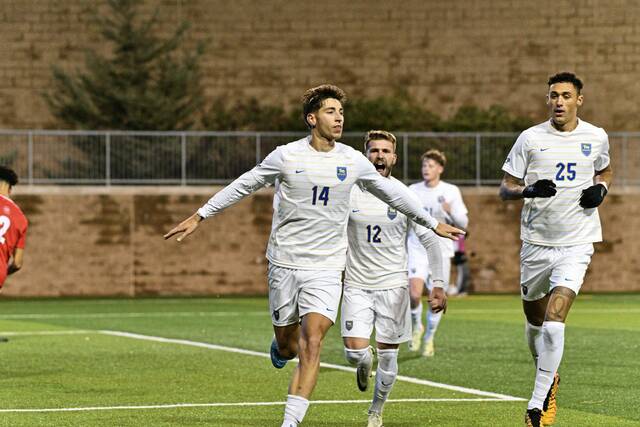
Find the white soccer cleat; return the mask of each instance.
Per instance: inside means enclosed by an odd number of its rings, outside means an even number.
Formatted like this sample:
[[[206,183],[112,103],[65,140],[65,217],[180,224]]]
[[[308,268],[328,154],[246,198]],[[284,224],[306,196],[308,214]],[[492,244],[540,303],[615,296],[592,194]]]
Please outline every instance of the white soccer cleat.
[[[421,323],[418,329],[414,329],[412,333],[412,337],[411,341],[409,341],[408,345],[408,349],[411,351],[417,351],[420,349],[421,339],[424,332],[424,327]]]
[[[367,427],[384,427],[382,421],[382,415],[374,412],[370,412],[368,418],[368,422]]]
[[[422,352],[422,356],[427,357],[433,357],[435,353],[434,343],[433,338],[431,338],[425,342],[425,346]]]

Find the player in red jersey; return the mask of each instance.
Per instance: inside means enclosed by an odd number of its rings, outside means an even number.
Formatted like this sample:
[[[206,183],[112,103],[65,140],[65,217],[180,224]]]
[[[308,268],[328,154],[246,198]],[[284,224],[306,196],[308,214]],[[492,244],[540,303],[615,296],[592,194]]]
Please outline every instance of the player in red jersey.
[[[12,170],[6,167],[0,166],[0,289],[2,288],[7,276],[16,272],[22,268],[26,233],[28,225],[26,217],[18,206],[10,197],[13,186],[17,185],[18,179],[17,174]]]
[[[16,272],[22,268],[25,240],[28,223],[26,217],[18,206],[11,200],[10,195],[13,186],[17,185],[18,179],[17,174],[12,170],[6,167],[0,166],[0,293],[7,276]],[[0,342],[7,342],[8,338],[0,337]]]

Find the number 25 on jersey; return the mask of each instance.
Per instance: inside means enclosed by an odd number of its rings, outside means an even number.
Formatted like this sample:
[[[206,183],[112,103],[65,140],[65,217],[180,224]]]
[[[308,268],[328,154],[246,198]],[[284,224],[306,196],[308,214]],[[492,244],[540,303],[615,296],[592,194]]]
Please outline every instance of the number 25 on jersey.
[[[556,164],[557,172],[555,177],[556,181],[562,181],[566,180],[571,181],[575,180],[576,176],[576,172],[575,168],[577,164],[573,162],[565,163],[560,162]]]

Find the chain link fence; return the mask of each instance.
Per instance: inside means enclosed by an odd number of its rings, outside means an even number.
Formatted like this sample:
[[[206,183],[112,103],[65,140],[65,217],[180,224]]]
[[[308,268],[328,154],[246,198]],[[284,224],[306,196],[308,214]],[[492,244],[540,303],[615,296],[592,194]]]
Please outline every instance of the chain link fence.
[[[86,131],[6,131],[0,131],[0,163],[16,170],[22,183],[32,184],[83,185],[185,185],[226,184],[258,163],[277,146],[304,137],[306,133],[288,132],[136,132],[114,131],[110,132]],[[455,184],[482,186],[499,184],[503,174],[501,167],[518,133],[448,133],[398,132],[398,162],[393,175],[407,183],[421,180],[420,156],[428,149],[434,148],[444,151],[448,159],[444,180]],[[610,151],[616,184],[624,186],[640,186],[640,132],[610,133]],[[345,133],[340,141],[362,151],[363,133]]]

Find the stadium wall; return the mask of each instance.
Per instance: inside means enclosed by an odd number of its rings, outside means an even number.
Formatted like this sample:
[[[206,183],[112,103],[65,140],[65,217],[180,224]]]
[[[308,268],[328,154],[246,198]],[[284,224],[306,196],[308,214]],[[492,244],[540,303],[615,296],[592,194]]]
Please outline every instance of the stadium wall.
[[[215,218],[204,222],[195,235],[180,243],[163,240],[163,234],[198,208],[216,190],[195,187],[97,188],[21,186],[14,198],[30,220],[24,269],[8,279],[3,290],[3,296],[122,296],[266,294],[266,263],[264,255],[271,224],[272,191],[261,190]],[[463,189],[463,195],[469,209],[470,224],[468,244],[474,291],[484,293],[519,292],[519,202],[502,203],[497,196],[497,189]],[[583,290],[597,292],[640,291],[640,266],[633,257],[640,252],[640,194],[613,191],[607,198],[601,210],[605,241],[596,245],[596,254],[589,270]]]
[[[447,116],[466,103],[483,107],[498,103],[541,122],[546,117],[544,102],[547,76],[560,70],[573,70],[585,79],[585,104],[581,116],[611,131],[637,131],[636,102],[640,94],[637,76],[640,69],[640,3],[633,0],[545,0],[541,1],[509,0],[444,2],[439,0],[341,1],[308,2],[235,0],[143,0],[142,13],[148,17],[159,6],[159,32],[170,34],[183,19],[193,23],[186,46],[191,48],[199,40],[209,39],[209,47],[202,61],[204,91],[209,101],[224,94],[233,97],[255,96],[275,104],[288,105],[311,86],[330,81],[343,87],[352,97],[386,95],[402,88],[435,113]],[[54,128],[59,126],[50,115],[40,94],[52,87],[51,67],[55,65],[72,72],[83,68],[86,48],[108,54],[91,18],[94,12],[106,13],[105,2],[78,0],[16,0],[2,2],[0,25],[0,128]]]

